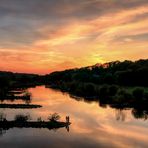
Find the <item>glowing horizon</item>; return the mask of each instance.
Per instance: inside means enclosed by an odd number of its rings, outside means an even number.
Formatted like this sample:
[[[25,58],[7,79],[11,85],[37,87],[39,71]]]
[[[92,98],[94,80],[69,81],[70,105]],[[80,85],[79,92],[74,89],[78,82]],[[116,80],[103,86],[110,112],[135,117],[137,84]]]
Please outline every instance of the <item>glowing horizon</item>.
[[[74,0],[48,0],[44,1],[40,0],[34,0],[30,1],[26,0],[18,1],[20,0],[6,0],[1,2],[0,3],[0,14],[1,18],[0,25],[0,70],[19,72],[44,74],[65,69],[81,67],[117,60],[123,61],[124,60],[129,60],[148,59],[148,54],[148,0]]]

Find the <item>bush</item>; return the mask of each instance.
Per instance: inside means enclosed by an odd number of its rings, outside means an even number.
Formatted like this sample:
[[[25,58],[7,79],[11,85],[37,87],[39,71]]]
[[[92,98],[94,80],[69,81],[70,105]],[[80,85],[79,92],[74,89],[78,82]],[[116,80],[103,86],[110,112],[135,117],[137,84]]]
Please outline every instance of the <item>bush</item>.
[[[75,94],[79,96],[85,96],[85,92],[84,87],[82,83],[78,84],[76,88],[73,92]]]
[[[69,91],[72,92],[76,90],[77,86],[77,82],[74,82],[70,83],[69,87]]]
[[[119,90],[115,97],[114,101],[117,103],[129,103],[132,99],[132,95],[124,89],[120,89],[122,90]]]
[[[94,84],[90,83],[86,83],[88,84],[84,85],[84,92],[86,96],[94,96],[96,92],[95,93],[95,88]]]
[[[103,85],[103,86],[99,88],[99,95],[101,98],[104,97],[108,96],[108,86],[107,85]]]
[[[108,92],[110,96],[115,96],[118,90],[118,87],[115,85],[111,85],[109,88],[109,92]]]
[[[134,98],[138,99],[142,99],[144,96],[144,89],[142,88],[136,88],[132,91],[134,92],[132,93]]]
[[[15,117],[15,121],[20,122],[27,122],[28,120],[32,120],[31,119],[30,115],[16,115]]]
[[[48,117],[48,119],[49,121],[54,122],[58,121],[60,118],[60,116],[56,113],[52,114]]]

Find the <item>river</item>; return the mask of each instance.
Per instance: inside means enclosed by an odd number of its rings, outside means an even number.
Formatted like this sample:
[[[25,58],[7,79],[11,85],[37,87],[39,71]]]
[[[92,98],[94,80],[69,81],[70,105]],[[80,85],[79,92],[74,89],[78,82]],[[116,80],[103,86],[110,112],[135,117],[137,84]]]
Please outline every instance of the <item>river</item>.
[[[143,119],[145,118],[138,119],[134,117],[131,110],[119,110],[108,107],[100,107],[98,102],[86,102],[82,100],[72,98],[69,94],[65,93],[42,86],[37,87],[28,89],[32,94],[32,104],[37,104],[42,105],[42,108],[30,109],[0,109],[0,113],[6,114],[7,119],[13,120],[16,114],[30,114],[33,120],[37,120],[38,117],[42,117],[43,120],[47,120],[48,116],[53,113],[58,113],[61,117],[60,121],[65,121],[65,117],[69,115],[71,124],[68,132],[66,128],[62,128],[53,130],[38,128],[12,128],[8,130],[1,130],[0,137],[0,147],[5,148],[50,148],[48,147],[57,148],[97,148],[101,147],[106,148],[142,148],[148,148],[148,120]],[[22,101],[15,101],[12,103],[19,103]],[[8,102],[7,100],[2,103]]]

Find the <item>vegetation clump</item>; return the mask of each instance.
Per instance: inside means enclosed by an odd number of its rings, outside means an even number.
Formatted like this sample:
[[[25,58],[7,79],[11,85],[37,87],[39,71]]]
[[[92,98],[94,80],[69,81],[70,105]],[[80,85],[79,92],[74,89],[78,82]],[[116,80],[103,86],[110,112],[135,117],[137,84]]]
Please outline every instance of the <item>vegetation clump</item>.
[[[144,95],[144,89],[140,88],[136,88],[132,91],[134,92],[132,93],[134,98],[136,99],[140,99],[138,100],[143,99]]]
[[[48,120],[51,122],[56,122],[61,118],[60,115],[59,115],[56,113],[49,115]]]
[[[15,121],[18,122],[27,122],[28,120],[32,120],[31,119],[30,115],[16,115],[15,117]]]

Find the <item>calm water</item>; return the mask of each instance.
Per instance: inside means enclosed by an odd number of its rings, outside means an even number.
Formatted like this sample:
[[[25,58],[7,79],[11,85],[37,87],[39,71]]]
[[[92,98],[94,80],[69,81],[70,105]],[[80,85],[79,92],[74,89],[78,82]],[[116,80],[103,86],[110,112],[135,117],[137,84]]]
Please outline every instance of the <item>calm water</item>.
[[[65,120],[65,116],[69,114],[72,124],[70,125],[70,129],[69,133],[65,128],[63,128],[56,130],[26,128],[21,129],[17,128],[10,129],[2,132],[0,138],[0,148],[24,148],[28,147],[33,148],[47,148],[51,147],[60,148],[68,148],[70,147],[75,148],[79,147],[92,148],[105,147],[113,148],[111,147],[122,148],[129,148],[127,147],[134,148],[148,147],[148,120],[140,119],[135,119],[131,113],[131,110],[126,110],[122,111],[113,109],[108,107],[106,108],[101,108],[98,103],[94,102],[90,103],[82,101],[78,101],[72,98],[68,94],[64,94],[61,92],[46,88],[44,86],[28,89],[32,94],[33,99],[32,100],[32,104],[39,104],[44,107],[37,109],[0,109],[0,113],[7,114],[7,119],[14,119],[15,114],[31,114],[32,120],[36,120],[38,117],[42,117],[42,119],[46,120],[49,114],[57,112],[61,115],[61,120]],[[18,104],[18,101],[13,102]]]

